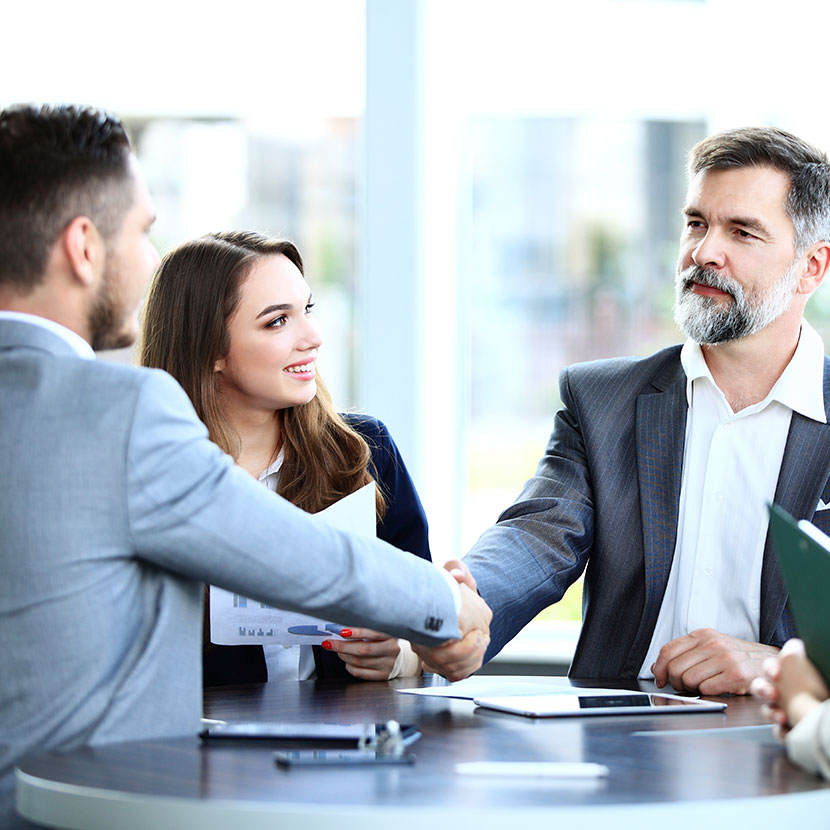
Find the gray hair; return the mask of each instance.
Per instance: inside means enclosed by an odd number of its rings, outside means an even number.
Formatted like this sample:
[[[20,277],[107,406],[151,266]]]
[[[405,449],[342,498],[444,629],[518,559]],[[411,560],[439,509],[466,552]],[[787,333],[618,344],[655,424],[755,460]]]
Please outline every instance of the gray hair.
[[[688,174],[690,179],[701,172],[755,166],[767,166],[785,173],[790,178],[790,187],[785,208],[795,228],[795,251],[797,257],[818,241],[830,241],[830,164],[825,153],[786,131],[772,127],[751,127],[725,131],[706,138],[692,148],[688,161]]]

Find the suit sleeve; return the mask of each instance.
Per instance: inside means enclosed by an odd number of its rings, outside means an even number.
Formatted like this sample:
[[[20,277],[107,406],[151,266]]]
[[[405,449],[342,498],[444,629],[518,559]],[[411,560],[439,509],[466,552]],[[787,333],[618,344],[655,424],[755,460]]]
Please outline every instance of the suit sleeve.
[[[501,514],[496,524],[485,532],[464,559],[476,580],[480,593],[493,611],[491,642],[484,660],[489,660],[544,608],[557,601],[584,570],[593,543],[594,513],[591,478],[584,445],[578,404],[571,390],[569,370],[565,368],[560,377],[560,392],[563,405],[555,417],[554,429],[535,474],[525,485],[517,500]]]
[[[168,570],[282,607],[349,624],[373,628],[422,643],[436,644],[459,636],[452,592],[434,567],[383,542],[355,537],[330,527],[262,487],[211,442],[182,389],[164,372],[148,372],[139,394],[130,431],[127,464],[127,514],[136,555]]]

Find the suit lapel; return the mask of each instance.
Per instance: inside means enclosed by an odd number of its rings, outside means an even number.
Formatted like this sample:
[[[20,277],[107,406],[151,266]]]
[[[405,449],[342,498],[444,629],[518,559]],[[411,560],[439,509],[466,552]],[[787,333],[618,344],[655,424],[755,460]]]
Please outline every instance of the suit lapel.
[[[819,423],[793,412],[774,501],[797,519],[812,519],[827,482],[830,468],[830,425]],[[761,585],[761,611],[760,632],[761,642],[770,642],[790,636],[793,632],[788,630],[775,637],[775,631],[785,607],[787,596],[769,534],[765,543]],[[825,409],[830,421],[830,359],[825,357],[824,382]]]
[[[653,382],[653,388],[637,397],[637,463],[641,509],[645,579],[645,600],[642,620],[630,654],[633,663],[642,662],[651,639],[668,579],[676,542],[687,412],[686,379],[678,355]]]

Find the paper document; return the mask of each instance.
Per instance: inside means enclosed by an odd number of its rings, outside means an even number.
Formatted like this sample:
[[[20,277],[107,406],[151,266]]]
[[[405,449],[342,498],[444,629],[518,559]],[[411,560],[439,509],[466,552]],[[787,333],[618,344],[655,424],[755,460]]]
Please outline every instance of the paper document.
[[[210,630],[212,643],[227,645],[248,644],[319,644],[325,639],[339,638],[340,625],[306,615],[282,610],[211,585],[210,590]],[[376,537],[375,482],[370,483],[315,515],[337,529],[365,536]],[[302,551],[297,551],[296,556],[302,556]]]
[[[578,693],[628,695],[643,694],[638,691],[611,689],[586,689],[572,686],[567,677],[537,676],[539,677],[517,676],[480,675],[472,677],[447,685],[413,688],[396,688],[397,692],[426,696],[447,697],[471,700],[487,696],[522,695],[546,695],[557,694],[570,695]]]

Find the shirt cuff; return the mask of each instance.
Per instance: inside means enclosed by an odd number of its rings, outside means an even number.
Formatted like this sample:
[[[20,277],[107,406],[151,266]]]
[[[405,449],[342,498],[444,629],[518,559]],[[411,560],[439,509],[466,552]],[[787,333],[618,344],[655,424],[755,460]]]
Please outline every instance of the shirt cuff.
[[[825,701],[810,712],[786,735],[787,752],[792,761],[810,772],[830,780],[830,701]]]
[[[454,577],[446,570],[443,567],[433,563],[445,579],[453,594],[456,617],[460,614],[462,603],[460,588]]]

